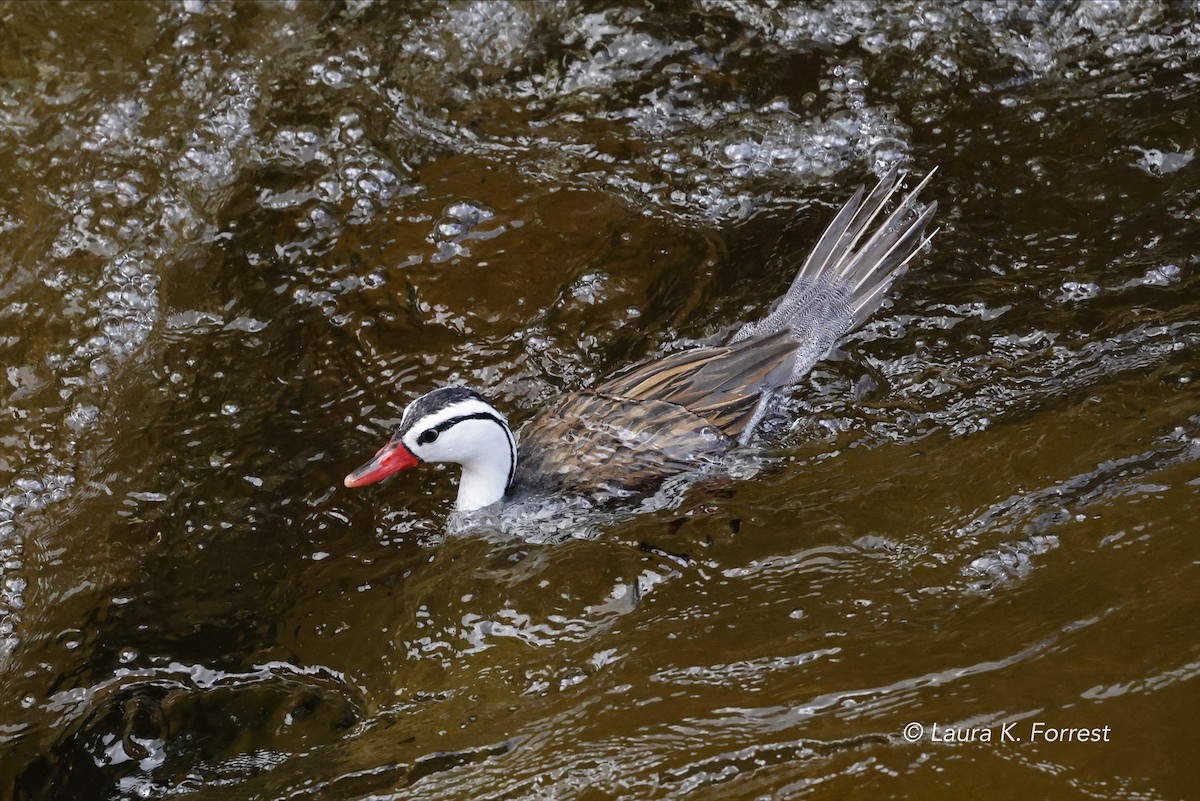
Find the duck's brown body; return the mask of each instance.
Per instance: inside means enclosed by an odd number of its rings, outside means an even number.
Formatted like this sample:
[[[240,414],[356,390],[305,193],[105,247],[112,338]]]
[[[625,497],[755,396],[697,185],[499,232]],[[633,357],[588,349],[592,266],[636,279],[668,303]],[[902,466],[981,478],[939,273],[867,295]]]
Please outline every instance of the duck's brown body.
[[[596,387],[563,396],[533,418],[520,433],[518,467],[513,490],[519,492],[528,487],[581,495],[599,489],[619,493],[636,491],[719,458],[737,443],[752,423],[767,393],[789,383],[796,354],[796,344],[782,332],[725,346],[696,348],[639,366]]]
[[[772,395],[796,383],[840,338],[867,320],[928,238],[923,234],[937,204],[921,206],[916,199],[924,181],[889,214],[882,212],[898,186],[895,168],[864,198],[862,188],[841,209],[800,267],[792,285],[767,316],[742,326],[725,345],[689,349],[631,369],[597,386],[563,396],[534,417],[523,429],[519,447],[503,416],[475,392],[461,388],[436,389],[408,405],[397,433],[373,460],[346,478],[347,486],[361,486],[423,461],[449,461],[463,465],[457,508],[471,510],[532,493],[625,495],[714,462],[752,433]]]

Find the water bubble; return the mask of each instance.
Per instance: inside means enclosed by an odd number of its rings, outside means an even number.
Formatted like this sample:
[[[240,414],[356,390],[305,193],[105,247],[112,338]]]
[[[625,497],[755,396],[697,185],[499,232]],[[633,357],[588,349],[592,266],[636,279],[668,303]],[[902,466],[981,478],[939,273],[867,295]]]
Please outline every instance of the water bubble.
[[[1174,264],[1166,264],[1150,270],[1137,282],[1149,286],[1167,286],[1173,284],[1178,283],[1180,279],[1180,268]]]
[[[1068,281],[1062,284],[1062,292],[1057,299],[1061,302],[1069,302],[1087,300],[1095,297],[1100,293],[1100,288],[1096,283]]]
[[[1194,149],[1180,152],[1163,151],[1156,149],[1144,149],[1133,145],[1131,149],[1143,155],[1134,164],[1148,174],[1160,176],[1175,172],[1185,167],[1194,160]]]
[[[77,435],[93,426],[99,415],[97,407],[89,403],[79,403],[74,406],[66,419],[66,423],[69,429]]]

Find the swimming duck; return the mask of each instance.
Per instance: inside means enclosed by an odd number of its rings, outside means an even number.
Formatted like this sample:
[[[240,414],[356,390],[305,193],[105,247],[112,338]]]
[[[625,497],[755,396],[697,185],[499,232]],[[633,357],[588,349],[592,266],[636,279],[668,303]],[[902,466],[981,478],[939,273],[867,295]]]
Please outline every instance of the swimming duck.
[[[409,403],[393,436],[370,461],[345,477],[345,487],[361,487],[424,462],[451,462],[462,466],[456,509],[467,512],[538,493],[588,496],[633,494],[675,475],[718,463],[723,455],[748,440],[773,397],[795,384],[845,335],[864,323],[879,307],[890,288],[931,238],[924,234],[937,203],[921,204],[917,199],[933,172],[886,214],[884,209],[899,190],[899,171],[893,167],[865,198],[861,187],[833,219],[801,265],[789,289],[763,319],[742,325],[726,344],[688,349],[628,369],[599,385],[561,396],[522,428],[519,444],[504,415],[474,390],[462,387],[438,388]]]

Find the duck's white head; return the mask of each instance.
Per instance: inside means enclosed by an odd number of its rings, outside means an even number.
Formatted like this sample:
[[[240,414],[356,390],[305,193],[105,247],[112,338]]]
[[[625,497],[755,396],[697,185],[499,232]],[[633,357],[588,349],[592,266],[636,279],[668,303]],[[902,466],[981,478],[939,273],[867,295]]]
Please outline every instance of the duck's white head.
[[[490,505],[502,499],[512,482],[516,464],[516,442],[504,416],[471,389],[455,387],[435,390],[413,401],[405,410],[399,427],[389,442],[377,452],[373,459],[347,476],[343,483],[351,488],[377,482],[396,472],[413,467],[422,462],[450,462],[460,464],[462,469],[456,508],[461,511],[469,511]]]

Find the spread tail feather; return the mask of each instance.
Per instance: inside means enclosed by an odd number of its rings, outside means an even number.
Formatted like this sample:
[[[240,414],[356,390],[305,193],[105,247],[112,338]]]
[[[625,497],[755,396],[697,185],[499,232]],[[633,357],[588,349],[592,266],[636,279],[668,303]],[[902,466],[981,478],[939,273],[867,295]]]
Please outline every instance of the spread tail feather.
[[[924,234],[938,204],[921,204],[917,197],[936,171],[936,167],[888,213],[884,210],[900,191],[898,167],[893,167],[865,197],[861,187],[835,216],[804,261],[787,292],[765,319],[744,325],[733,337],[733,342],[789,330],[797,345],[797,357],[792,378],[794,383],[811,369],[841,337],[863,324],[880,307],[889,289],[933,236]]]

